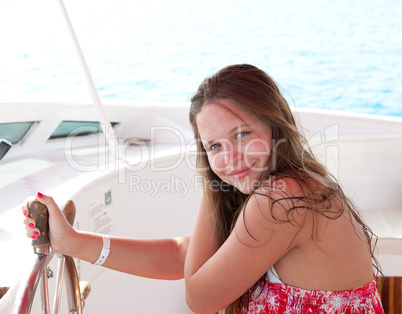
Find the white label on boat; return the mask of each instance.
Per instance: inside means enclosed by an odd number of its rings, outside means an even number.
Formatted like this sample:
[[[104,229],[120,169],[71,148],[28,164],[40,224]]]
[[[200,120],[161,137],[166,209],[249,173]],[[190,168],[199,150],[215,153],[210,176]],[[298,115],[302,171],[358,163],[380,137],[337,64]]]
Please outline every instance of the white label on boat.
[[[88,209],[89,207],[89,223],[90,231],[97,233],[106,234],[111,234],[113,231],[113,195],[111,185],[103,185],[89,192],[88,198],[89,204]]]

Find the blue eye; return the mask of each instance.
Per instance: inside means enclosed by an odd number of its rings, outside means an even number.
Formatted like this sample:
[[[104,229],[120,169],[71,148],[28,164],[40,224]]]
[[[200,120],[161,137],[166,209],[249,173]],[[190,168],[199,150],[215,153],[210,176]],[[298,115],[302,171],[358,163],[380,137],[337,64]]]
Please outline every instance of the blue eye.
[[[246,131],[242,132],[241,132],[237,134],[237,138],[243,137],[244,136],[248,134],[248,132],[244,132]]]
[[[220,145],[221,144],[216,144],[218,143],[211,145],[209,149],[210,151],[213,150],[217,149]]]

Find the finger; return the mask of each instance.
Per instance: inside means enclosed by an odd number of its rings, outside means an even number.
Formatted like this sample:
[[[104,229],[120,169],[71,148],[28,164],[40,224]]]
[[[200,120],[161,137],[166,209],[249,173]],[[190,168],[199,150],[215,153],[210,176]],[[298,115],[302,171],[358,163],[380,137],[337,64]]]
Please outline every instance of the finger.
[[[38,192],[36,198],[36,200],[45,205],[46,205],[47,209],[48,209],[49,217],[53,217],[54,220],[55,219],[62,219],[66,220],[65,216],[64,215],[57,204],[51,196],[42,194],[43,193]],[[52,218],[48,218],[51,219],[53,219]]]
[[[35,198],[32,197],[27,198],[24,202],[23,202],[21,206],[21,210],[24,216],[28,216],[29,214],[29,202]]]
[[[37,228],[26,227],[25,232],[26,236],[32,239],[36,240],[37,238],[40,234],[40,230]]]
[[[54,208],[58,208],[58,206],[51,196],[42,194],[43,193],[38,192],[36,196],[36,200],[45,205],[51,211],[55,210],[54,209]]]
[[[35,228],[36,226],[36,221],[32,218],[28,216],[26,216],[23,220],[23,222],[26,227]]]
[[[48,210],[49,218],[49,225],[51,221],[51,220],[56,221],[60,221],[64,220],[68,222],[66,218],[61,210],[57,204],[51,196],[42,194],[43,193],[38,192],[36,199],[38,201],[46,206]]]
[[[29,210],[27,204],[24,203],[21,207],[22,212],[25,217],[28,216],[29,212]]]
[[[35,220],[29,217],[25,217],[24,220],[25,228],[25,232],[28,237],[33,239],[36,240],[36,238],[40,235],[41,231],[37,228],[36,229],[36,224]]]

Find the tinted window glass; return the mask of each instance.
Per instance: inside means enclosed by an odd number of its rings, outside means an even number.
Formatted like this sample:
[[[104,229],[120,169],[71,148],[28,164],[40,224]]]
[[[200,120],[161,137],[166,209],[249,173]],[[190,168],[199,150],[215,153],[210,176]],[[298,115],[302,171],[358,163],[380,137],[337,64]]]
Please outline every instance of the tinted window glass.
[[[15,144],[22,140],[22,139],[26,134],[31,127],[35,122],[18,122],[14,123],[4,123],[0,124],[0,137],[1,139],[5,139],[12,143],[13,144]]]

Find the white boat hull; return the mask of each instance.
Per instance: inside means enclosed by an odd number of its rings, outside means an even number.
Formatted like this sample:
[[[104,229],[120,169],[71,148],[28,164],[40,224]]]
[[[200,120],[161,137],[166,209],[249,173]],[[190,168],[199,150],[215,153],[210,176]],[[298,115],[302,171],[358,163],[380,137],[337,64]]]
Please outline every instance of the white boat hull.
[[[186,119],[188,110],[185,106],[165,107],[106,106],[111,121],[120,122],[116,136],[125,139],[135,137],[152,140],[146,145],[125,146],[124,159],[131,165],[126,169],[121,162],[108,162],[104,147],[97,147],[100,142],[98,137],[87,138],[86,142],[79,138],[71,145],[73,160],[66,155],[58,156],[55,152],[66,152],[66,140],[50,143],[46,140],[50,131],[40,127],[48,123],[56,126],[62,120],[67,120],[74,114],[84,120],[94,117],[89,107],[66,106],[63,114],[58,110],[36,118],[26,116],[22,120],[42,119],[40,124],[26,141],[15,148],[15,154],[7,156],[0,170],[12,169],[15,162],[43,165],[42,171],[32,173],[26,178],[18,178],[8,185],[5,178],[0,179],[2,199],[7,195],[7,206],[0,217],[0,232],[9,236],[8,241],[1,240],[2,252],[8,251],[11,240],[21,246],[18,259],[25,259],[32,255],[28,242],[11,227],[20,224],[20,212],[16,206],[27,196],[39,191],[53,195],[61,203],[71,198],[77,206],[76,228],[121,236],[143,238],[174,237],[191,234],[202,189],[201,179],[195,170],[194,155],[188,151],[192,140],[191,130]],[[315,152],[339,180],[346,193],[351,196],[360,209],[364,219],[379,237],[378,257],[386,276],[402,276],[402,175],[402,119],[345,114],[334,112],[299,110],[294,114],[306,130],[306,135]],[[113,271],[81,261],[76,261],[80,278],[91,282],[92,292],[86,302],[84,313],[191,313],[185,302],[183,281],[164,281],[141,278]],[[14,278],[19,278],[21,262],[9,263],[2,261],[0,273],[5,271]],[[42,112],[54,110],[54,106],[42,104]],[[95,165],[96,171],[84,171],[88,165]],[[144,147],[154,147],[144,155]],[[0,123],[11,118],[2,116]],[[1,301],[0,309],[5,308],[5,301]],[[154,128],[153,138],[149,131]],[[16,286],[17,279],[10,286]],[[39,313],[36,306],[33,313]]]

